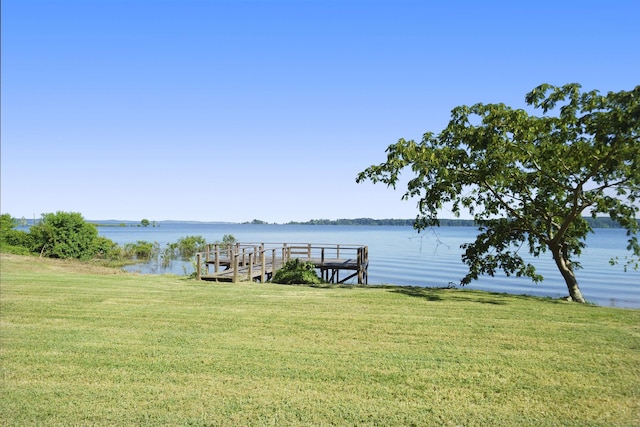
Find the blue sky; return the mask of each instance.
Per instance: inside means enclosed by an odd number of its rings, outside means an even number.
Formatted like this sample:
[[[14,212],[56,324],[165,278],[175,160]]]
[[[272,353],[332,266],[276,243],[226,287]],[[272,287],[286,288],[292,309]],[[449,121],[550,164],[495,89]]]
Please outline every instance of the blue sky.
[[[638,27],[639,1],[512,1],[202,0],[108,0],[85,1],[3,0],[2,5],[2,59],[1,212],[29,218],[58,210],[80,212],[86,219],[244,221],[288,222],[324,218],[415,218],[417,201],[401,201],[403,187],[394,191],[382,185],[355,184],[357,172],[385,160],[385,148],[400,138],[419,140],[424,132],[445,128],[453,106],[497,101],[524,108],[524,95],[539,83],[563,84],[576,81],[589,90],[611,91],[628,90],[640,83],[640,31]]]

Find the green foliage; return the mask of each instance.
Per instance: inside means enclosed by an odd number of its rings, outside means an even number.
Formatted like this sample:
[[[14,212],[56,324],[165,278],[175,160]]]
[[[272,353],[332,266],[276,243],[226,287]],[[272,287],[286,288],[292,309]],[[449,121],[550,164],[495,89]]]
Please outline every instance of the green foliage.
[[[321,279],[317,274],[313,263],[303,262],[296,258],[287,262],[284,266],[275,273],[272,280],[273,283],[286,284],[319,284],[323,283]]]
[[[158,255],[159,250],[159,246],[157,242],[152,243],[147,241],[138,241],[135,243],[129,243],[124,245],[124,256],[129,259],[134,258],[140,260],[150,260],[154,258]]]
[[[237,239],[232,235],[228,234],[226,235],[224,235],[221,243],[226,247],[232,246],[236,244],[237,243]]]
[[[383,219],[361,218],[355,218],[353,219],[339,219],[335,220],[323,219],[314,219],[304,222],[289,222],[289,224],[319,225],[343,225],[356,226],[360,225],[367,226],[409,226],[413,224],[413,220],[409,219]]]
[[[368,226],[411,226],[415,224],[415,219],[383,219],[361,218],[354,218],[350,219],[339,219],[335,220],[325,219],[314,219],[304,222],[291,221],[287,224],[296,225],[329,225]],[[598,216],[600,217],[583,217],[588,224],[593,228],[620,228],[620,225],[609,217]],[[438,218],[439,226],[454,227],[468,226],[470,227],[479,225],[474,220],[464,219]],[[640,227],[640,218],[638,221]]]
[[[223,250],[233,246],[237,243],[237,239],[232,235],[230,234],[225,234],[220,242],[220,239],[213,243],[216,244],[220,247],[219,248]]]
[[[122,248],[116,243],[109,239],[102,236],[98,236],[93,240],[90,251],[92,253],[94,258],[104,259],[109,260],[113,260],[122,259],[124,253]]]
[[[31,251],[37,252],[45,256],[57,258],[91,259],[94,254],[93,250],[96,249],[95,242],[98,237],[98,232],[95,225],[86,222],[80,213],[58,211],[57,213],[51,213],[43,214],[40,222],[32,226],[29,233],[30,237]]]
[[[5,242],[7,234],[17,226],[17,222],[10,214],[6,213],[0,215],[0,241]]]
[[[203,252],[206,248],[206,240],[203,236],[187,236],[180,238],[177,242],[169,244],[165,249],[164,256],[173,259],[177,258],[186,259],[193,256],[198,252]]]
[[[2,214],[0,217],[0,249],[4,252],[25,255],[29,253],[29,235],[23,231],[15,230],[15,228],[18,224],[18,221],[9,214]]]
[[[31,226],[29,233],[15,229],[18,222],[8,214],[0,214],[0,249],[4,252],[24,255],[34,253],[49,257],[59,258],[98,259],[112,261],[136,261],[147,262],[157,260],[161,252],[158,242],[139,241],[120,246],[109,239],[98,235],[96,224],[86,223],[79,213],[58,212],[54,214],[43,214],[42,219],[38,224]],[[205,250],[206,242],[203,236],[186,236],[173,243],[168,244],[162,253],[162,264],[165,268],[174,259],[186,260]],[[235,237],[231,235],[224,235],[222,244],[229,246],[236,243]],[[140,226],[157,225],[142,219]],[[122,222],[119,227],[126,226]],[[193,258],[192,264],[196,262]]]
[[[141,225],[145,227],[148,227],[150,225],[150,221],[147,219],[142,219],[141,221]]]
[[[162,266],[167,267],[173,259],[179,259],[186,260],[192,257],[191,262],[195,270],[197,267],[195,258],[193,258],[197,252],[203,252],[206,248],[206,241],[204,237],[200,236],[187,236],[179,239],[177,242],[168,244],[164,250],[162,256]]]
[[[636,235],[639,228],[636,217],[640,195],[640,145],[638,141],[640,130],[640,85],[632,90],[602,95],[595,91],[581,93],[578,83],[558,87],[542,84],[526,96],[527,103],[544,114],[537,116],[499,104],[478,104],[453,108],[448,126],[439,134],[427,132],[420,143],[402,139],[387,148],[387,162],[369,167],[358,175],[357,181],[381,182],[395,188],[402,171],[408,168],[416,175],[408,183],[403,199],[418,198],[418,212],[414,227],[420,229],[439,224],[438,213],[446,204],[457,217],[466,209],[481,228],[475,242],[465,245],[463,259],[470,271],[461,281],[466,284],[484,274],[493,275],[499,268],[508,275],[527,276],[537,281],[542,279],[533,265],[526,263],[519,253],[524,245],[534,257],[550,250],[574,300],[583,302],[574,273],[580,266],[576,260],[585,246],[585,238],[592,228],[582,215],[584,211],[594,217],[603,213],[628,230],[629,248],[636,257],[640,256],[640,247]],[[560,111],[555,116],[550,114],[557,106]]]

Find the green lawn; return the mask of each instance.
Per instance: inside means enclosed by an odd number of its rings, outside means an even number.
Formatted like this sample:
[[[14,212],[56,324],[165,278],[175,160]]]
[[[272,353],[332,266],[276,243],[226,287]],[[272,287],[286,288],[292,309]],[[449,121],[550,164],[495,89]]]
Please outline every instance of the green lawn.
[[[177,426],[295,425],[466,426],[508,425],[531,426],[637,426],[640,422],[640,310],[585,306],[553,300],[470,291],[388,287],[320,288],[252,283],[216,284],[172,276],[139,276],[75,263],[2,254],[0,259],[1,337],[1,363],[0,426],[172,425]]]

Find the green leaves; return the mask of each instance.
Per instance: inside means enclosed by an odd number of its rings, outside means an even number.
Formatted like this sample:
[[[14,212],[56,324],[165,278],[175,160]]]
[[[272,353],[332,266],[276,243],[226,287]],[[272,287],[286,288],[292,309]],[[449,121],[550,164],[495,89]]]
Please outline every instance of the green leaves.
[[[601,95],[598,91],[582,92],[579,84],[574,83],[559,87],[542,84],[526,95],[526,103],[544,113],[538,116],[500,104],[478,104],[453,108],[448,126],[438,134],[427,132],[419,143],[402,139],[387,148],[387,162],[371,166],[359,174],[356,181],[382,182],[394,188],[402,171],[409,168],[415,175],[408,183],[403,199],[417,198],[418,215],[415,226],[419,229],[437,224],[441,208],[448,203],[455,217],[466,211],[487,228],[467,250],[463,259],[470,267],[470,273],[462,282],[502,269],[508,274],[524,275],[539,280],[533,267],[525,265],[510,244],[528,244],[530,253],[536,256],[550,247],[560,268],[568,268],[562,274],[568,281],[578,265],[572,258],[579,256],[590,228],[582,218],[583,213],[606,214],[630,231],[629,246],[636,256],[640,256],[633,237],[638,230],[636,215],[640,209],[636,202],[640,197],[640,85],[633,90]]]
[[[39,252],[53,258],[61,258],[90,259],[94,254],[92,250],[94,242],[98,237],[97,228],[92,224],[86,222],[80,213],[57,211],[59,212],[43,214],[41,222],[32,226],[29,232],[33,246],[32,250]]]
[[[286,284],[319,284],[323,283],[321,278],[317,274],[313,263],[301,261],[296,258],[286,262],[284,266],[275,273],[272,280],[273,283]]]

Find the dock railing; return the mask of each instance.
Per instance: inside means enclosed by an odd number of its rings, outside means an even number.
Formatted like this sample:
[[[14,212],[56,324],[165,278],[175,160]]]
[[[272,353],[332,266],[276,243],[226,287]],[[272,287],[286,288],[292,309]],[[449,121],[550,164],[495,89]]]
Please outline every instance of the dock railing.
[[[262,243],[236,243],[232,245],[216,244],[207,245],[205,252],[197,254],[197,275],[198,279],[236,282],[244,280],[259,280],[263,282],[269,279],[287,262],[294,259],[313,263],[325,281],[332,283],[343,283],[357,275],[359,284],[366,284],[368,280],[368,247],[363,245],[337,244],[285,243]],[[354,272],[341,280],[340,276],[341,269]]]

